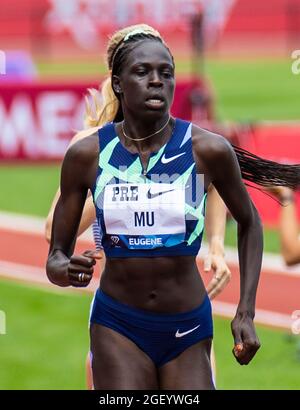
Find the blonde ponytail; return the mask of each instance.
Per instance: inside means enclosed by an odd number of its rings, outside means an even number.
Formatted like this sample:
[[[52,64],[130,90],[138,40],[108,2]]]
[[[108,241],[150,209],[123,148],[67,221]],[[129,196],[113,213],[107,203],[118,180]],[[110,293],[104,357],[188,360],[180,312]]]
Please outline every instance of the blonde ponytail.
[[[86,108],[84,122],[85,128],[100,127],[109,122],[113,121],[118,111],[119,107],[119,101],[116,97],[113,91],[111,83],[111,78],[109,77],[102,83],[101,92],[95,89],[88,89],[89,95],[90,96],[86,96]]]

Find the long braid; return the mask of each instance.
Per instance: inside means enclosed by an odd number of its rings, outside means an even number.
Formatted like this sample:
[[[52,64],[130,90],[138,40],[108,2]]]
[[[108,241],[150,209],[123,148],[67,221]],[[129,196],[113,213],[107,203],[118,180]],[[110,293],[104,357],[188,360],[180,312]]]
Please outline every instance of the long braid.
[[[300,164],[282,164],[272,161],[264,159],[250,152],[232,144],[238,160],[243,179],[254,183],[264,187],[279,186],[284,186],[295,190],[300,187]]]

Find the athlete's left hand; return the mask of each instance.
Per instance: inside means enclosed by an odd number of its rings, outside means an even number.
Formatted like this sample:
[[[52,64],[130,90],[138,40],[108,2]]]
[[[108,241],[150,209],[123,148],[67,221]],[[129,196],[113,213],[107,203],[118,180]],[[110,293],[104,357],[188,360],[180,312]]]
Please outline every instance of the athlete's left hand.
[[[225,261],[223,253],[218,253],[209,251],[209,252],[204,259],[204,272],[212,272],[213,276],[212,280],[210,282],[207,287],[207,291],[208,295],[211,300],[215,298],[219,293],[221,293],[226,286],[230,281],[231,277],[231,273]]]
[[[231,324],[231,328],[234,339],[234,347],[232,351],[236,359],[240,365],[247,365],[252,359],[255,355],[257,351],[260,347],[260,343],[258,338],[256,334],[255,328],[252,317],[246,312],[244,313],[237,311],[236,315]]]

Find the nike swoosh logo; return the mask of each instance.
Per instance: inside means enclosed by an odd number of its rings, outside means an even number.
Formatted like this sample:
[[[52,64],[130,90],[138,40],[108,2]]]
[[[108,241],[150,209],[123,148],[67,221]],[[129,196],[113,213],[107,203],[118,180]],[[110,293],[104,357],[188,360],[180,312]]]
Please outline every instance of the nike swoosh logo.
[[[152,199],[165,193],[169,192],[174,191],[174,189],[166,190],[168,191],[163,191],[156,193],[151,193],[150,190],[150,188],[147,193],[147,197],[148,199]]]
[[[161,158],[161,162],[164,164],[166,164],[178,158],[186,153],[186,152],[182,153],[181,153],[172,157],[166,158],[164,153],[163,157]]]
[[[179,328],[177,331],[175,335],[176,338],[182,337],[192,332],[201,326],[199,325],[197,326],[196,327],[185,332],[180,333],[179,330]]]

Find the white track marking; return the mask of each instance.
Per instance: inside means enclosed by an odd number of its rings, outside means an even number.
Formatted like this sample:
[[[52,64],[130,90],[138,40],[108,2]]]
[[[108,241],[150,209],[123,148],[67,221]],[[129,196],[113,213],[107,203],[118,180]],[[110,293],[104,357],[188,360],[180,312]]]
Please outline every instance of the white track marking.
[[[18,232],[43,235],[44,237],[45,231],[45,218],[17,214],[6,212],[0,211],[0,229],[3,229],[11,231]],[[92,231],[93,230],[89,229],[81,235],[80,239],[89,241],[93,241]]]
[[[285,264],[281,255],[269,253],[264,253],[263,258],[262,270],[268,271],[272,274],[282,274],[295,277],[300,277],[300,263],[294,267],[289,267]],[[236,248],[226,247],[225,250],[225,259],[228,264],[233,265],[238,265],[238,254]],[[198,256],[202,258],[206,255],[208,251],[208,247],[206,243],[202,245]]]
[[[291,315],[288,315],[277,312],[269,311],[257,308],[256,307],[255,314],[255,322],[258,324],[266,325],[274,327],[282,328],[291,330],[291,326],[293,322]],[[220,316],[232,319],[234,317],[236,310],[237,305],[225,302],[215,301],[212,303],[213,309],[213,313]]]
[[[0,261],[0,277],[17,280],[23,282],[34,284],[42,285],[50,290],[48,291],[57,292],[76,291],[92,293],[96,290],[99,285],[99,278],[93,278],[88,287],[84,288],[79,288],[69,287],[65,288],[56,286],[49,281],[46,274],[45,269],[29,265],[15,263],[4,261]]]

